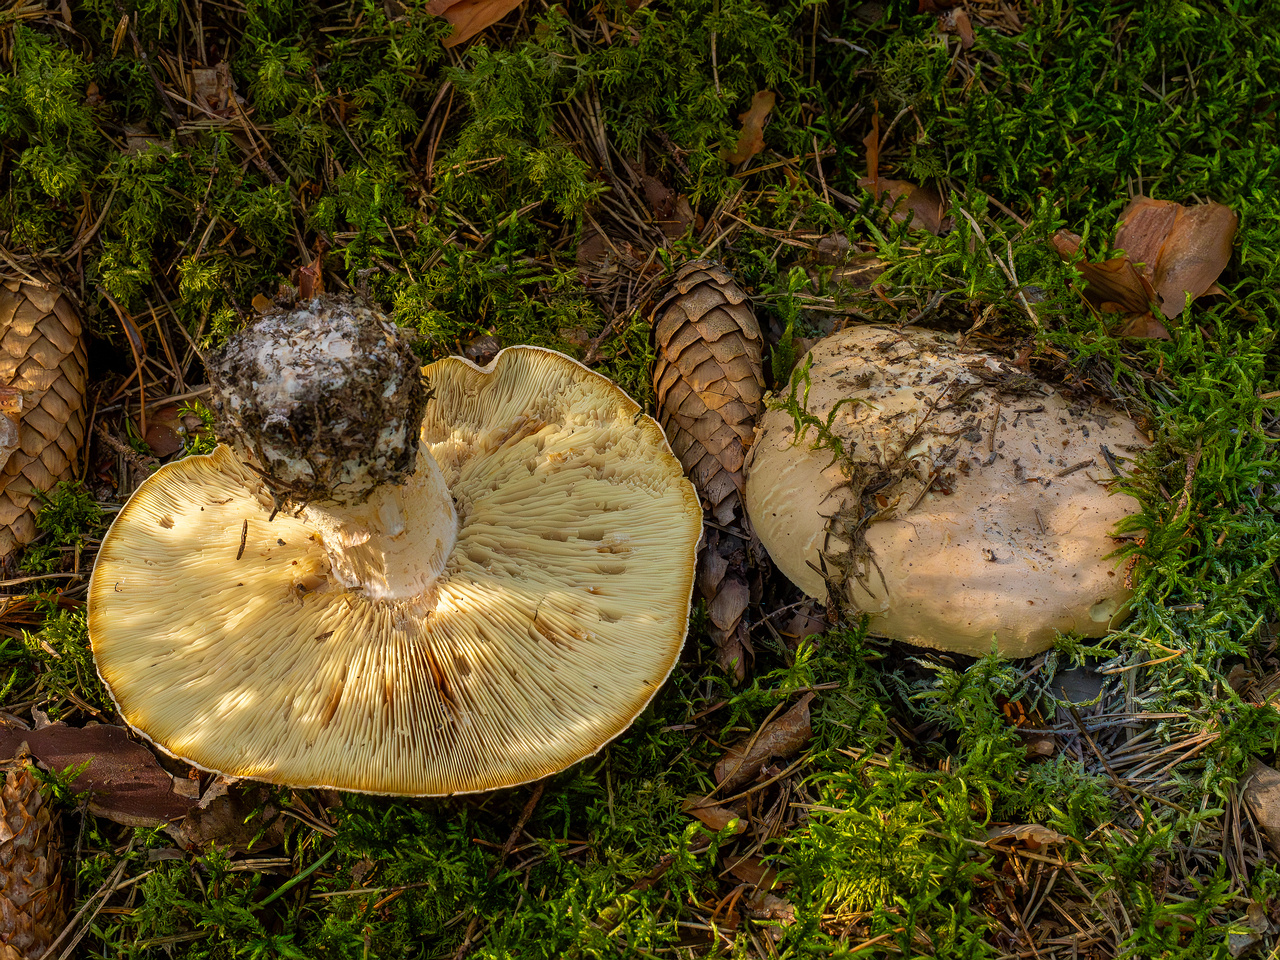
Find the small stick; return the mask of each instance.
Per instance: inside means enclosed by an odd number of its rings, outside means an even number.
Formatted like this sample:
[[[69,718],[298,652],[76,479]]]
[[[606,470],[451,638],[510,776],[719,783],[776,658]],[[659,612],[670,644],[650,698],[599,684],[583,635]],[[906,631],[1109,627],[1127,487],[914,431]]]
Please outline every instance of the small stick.
[[[1055,477],[1062,478],[1070,475],[1089,466],[1096,465],[1096,462],[1092,457],[1087,460],[1078,463],[1064,469],[1055,474]]]
[[[236,557],[237,561],[243,558],[246,547],[248,527],[247,517],[243,522],[243,523],[239,547]]]

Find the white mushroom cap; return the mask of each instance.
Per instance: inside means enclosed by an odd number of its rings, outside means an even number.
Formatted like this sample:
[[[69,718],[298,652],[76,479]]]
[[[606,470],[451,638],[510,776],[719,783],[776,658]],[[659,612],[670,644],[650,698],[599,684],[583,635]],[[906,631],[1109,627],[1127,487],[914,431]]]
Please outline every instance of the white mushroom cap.
[[[1131,496],[1108,493],[1111,470],[1102,447],[1124,460],[1147,443],[1131,420],[1104,407],[1074,404],[1048,384],[1031,380],[994,355],[959,349],[952,335],[917,329],[855,326],[820,341],[811,352],[806,410],[822,422],[835,409],[830,428],[862,475],[887,482],[868,493],[872,511],[885,509],[884,516],[867,524],[858,576],[847,580],[848,601],[869,615],[874,634],[976,656],[991,652],[993,640],[1004,657],[1026,656],[1050,647],[1059,631],[1100,637],[1123,615],[1129,594],[1110,554],[1118,547],[1111,536],[1118,521],[1139,509]],[[752,525],[779,569],[811,597],[828,599],[824,568],[833,580],[851,539],[837,513],[856,521],[862,510],[831,450],[815,450],[816,427],[797,443],[792,415],[774,408],[762,418],[747,466],[746,503]]]
[[[685,635],[701,521],[700,503],[656,424],[614,384],[568,358],[539,348],[505,349],[487,368],[453,357],[424,368],[433,393],[422,427],[418,469],[413,478],[360,506],[385,520],[382,537],[343,539],[312,510],[277,512],[261,479],[226,447],[163,466],[127,503],[103,542],[90,585],[89,624],[97,667],[126,721],[165,750],[210,771],[286,784],[407,795],[439,795],[491,789],[536,780],[591,755],[623,731],[650,701],[676,662]],[[396,551],[406,535],[423,541],[423,567],[440,566],[438,577],[393,571],[407,563]],[[351,587],[334,569],[335,554],[357,571]],[[457,510],[440,508],[438,493],[447,487]]]

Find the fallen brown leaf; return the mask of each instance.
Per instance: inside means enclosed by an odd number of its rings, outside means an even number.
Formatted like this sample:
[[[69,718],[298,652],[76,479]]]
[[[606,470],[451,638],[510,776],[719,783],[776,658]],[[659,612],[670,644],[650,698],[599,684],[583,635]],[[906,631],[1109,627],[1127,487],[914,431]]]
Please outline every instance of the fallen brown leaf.
[[[1153,309],[1153,305],[1167,320],[1181,315],[1188,302],[1206,294],[1222,292],[1215,282],[1230,259],[1238,216],[1223,204],[1209,203],[1186,207],[1180,204],[1141,196],[1134,198],[1121,215],[1113,245],[1124,253],[1099,264],[1081,260],[1075,264],[1085,281],[1084,297],[1100,311],[1129,313],[1129,318],[1113,330],[1118,336],[1169,339],[1168,331]],[[1067,231],[1058,231],[1052,242],[1063,260],[1073,259],[1079,252],[1080,237]]]
[[[1259,944],[1268,933],[1272,932],[1273,926],[1268,915],[1266,904],[1258,901],[1252,901],[1247,908],[1245,917],[1238,920],[1234,924],[1248,928],[1246,933],[1232,933],[1228,935],[1228,952],[1233,958],[1241,956]]]
[[[324,292],[323,272],[320,259],[315,259],[312,263],[299,267],[299,282],[298,287],[300,300],[311,300]]]
[[[1116,231],[1114,245],[1119,249],[1136,265],[1145,265],[1153,269],[1161,248],[1176,219],[1180,204],[1139,196],[1134,198],[1121,214]]]
[[[1146,312],[1155,295],[1154,288],[1144,274],[1125,255],[1097,263],[1081,260],[1075,264],[1085,281],[1084,297],[1102,312],[1124,312],[1129,313]],[[1078,235],[1061,229],[1051,240],[1061,259],[1069,260],[1079,252],[1081,239]]]
[[[425,8],[426,14],[441,16],[453,26],[453,32],[442,44],[447,48],[458,45],[500,20],[521,4],[522,0],[432,0]]]
[[[480,366],[487,365],[502,349],[501,342],[494,336],[490,334],[485,334],[476,337],[469,341],[463,349],[462,354],[468,359]]]
[[[213,785],[205,794],[217,792],[212,799],[207,798],[191,809],[181,822],[166,827],[166,832],[184,848],[202,851],[212,844],[236,852],[260,852],[284,842],[286,824],[278,806],[274,802],[272,789],[259,783],[229,784],[219,782],[216,791]]]
[[[896,222],[904,223],[936,235],[941,230],[945,214],[945,206],[940,195],[935,189],[900,180],[879,178],[859,180],[858,185],[868,190],[886,210],[890,210],[892,219]]]
[[[988,829],[986,845],[993,849],[1002,849],[1006,850],[1017,847],[1035,852],[1043,847],[1065,843],[1071,838],[1047,827],[1036,824],[1022,824],[998,828]]]
[[[703,797],[688,797],[682,805],[682,809],[695,817],[709,828],[717,832],[723,830],[736,820],[733,829],[733,834],[741,834],[747,829],[747,819],[732,809],[718,805],[714,799]]]
[[[756,919],[780,921],[784,924],[795,923],[795,907],[787,900],[770,893],[766,893],[761,897],[749,900],[747,904]]]
[[[691,225],[696,227],[696,216],[686,196],[680,195],[650,175],[641,174],[641,185],[646,203],[652,212],[655,223],[669,239],[677,239],[683,236]]]
[[[821,605],[814,601],[802,603],[796,612],[778,629],[785,638],[798,640],[823,633],[829,628]],[[796,354],[802,357],[808,350],[802,342],[796,345]],[[806,338],[796,338],[802,341]]]
[[[774,106],[776,98],[774,92],[765,90],[756,93],[748,110],[739,115],[742,126],[736,145],[732,150],[722,150],[721,157],[727,162],[734,165],[740,164],[754,156],[764,148],[763,125]]]
[[[611,251],[609,243],[593,224],[587,223],[583,228],[581,238],[576,249],[576,262],[580,268],[601,262]]]
[[[791,709],[764,727],[752,738],[727,750],[725,756],[716,764],[715,775],[718,785],[723,789],[733,789],[754,779],[764,764],[772,757],[788,758],[798,752],[808,741],[812,735],[809,706],[814,697],[814,693],[808,693]]]
[[[1214,289],[1218,278],[1230,260],[1238,218],[1234,212],[1221,204],[1207,203],[1188,208],[1180,207],[1171,229],[1158,254],[1153,282],[1161,310],[1167,319],[1178,316],[1185,310],[1188,295],[1192,301]]]
[[[754,892],[766,892],[772,889],[777,878],[777,870],[764,864],[759,858],[751,856],[741,858],[729,865],[728,872],[737,879],[752,886]]]
[[[1126,338],[1156,339],[1169,340],[1173,338],[1163,323],[1155,317],[1153,313],[1148,311],[1142,314],[1136,314],[1130,317],[1121,325],[1112,331],[1116,336]]]
[[[89,810],[94,814],[129,826],[152,827],[180,821],[197,805],[193,799],[180,795],[175,789],[173,777],[161,767],[150,750],[130,739],[124,727],[109,725],[74,727],[54,723],[37,730],[0,729],[0,757],[15,757],[22,742],[27,742],[29,752],[45,769],[62,770],[88,764],[72,783],[73,791],[89,793]]]
[[[920,186],[906,181],[879,177],[879,157],[880,139],[878,108],[873,116],[873,129],[863,140],[866,149],[868,176],[858,181],[858,186],[865,188],[891,215],[893,220],[936,234],[942,229],[945,212],[945,206],[939,193],[932,188]]]
[[[1273,852],[1280,856],[1280,772],[1256,760],[1242,779],[1242,796],[1264,833]]]
[[[147,419],[147,430],[144,439],[154,455],[158,457],[168,456],[181,450],[183,446],[182,436],[185,429],[177,404],[168,404],[161,408],[151,411]]]
[[[969,16],[962,6],[939,13],[937,30],[942,34],[951,34],[959,36],[962,49],[967,50],[974,46],[975,36]]]
[[[198,67],[192,69],[192,95],[197,104],[211,113],[224,118],[235,114],[238,103],[243,104],[245,100],[236,93],[236,85],[228,63],[222,62],[212,67]]]

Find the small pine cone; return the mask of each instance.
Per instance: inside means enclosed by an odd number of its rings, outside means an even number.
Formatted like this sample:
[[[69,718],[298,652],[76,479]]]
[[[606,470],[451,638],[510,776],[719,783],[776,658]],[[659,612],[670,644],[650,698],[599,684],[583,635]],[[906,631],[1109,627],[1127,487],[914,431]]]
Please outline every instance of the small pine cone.
[[[743,465],[764,391],[761,332],[746,297],[725,267],[699,260],[681,267],[669,292],[656,308],[654,332],[657,346],[654,380],[660,422],[676,454],[701,497],[704,509],[716,526],[708,528],[699,556],[697,579],[698,591],[707,601],[718,662],[741,682],[752,650],[743,618],[750,600],[750,548],[753,538],[742,503]]]
[[[657,345],[654,379],[660,422],[685,470],[703,498],[704,506],[717,523],[728,525],[745,512],[741,509],[742,471],[745,454],[754,437],[754,424],[764,391],[761,332],[746,297],[725,268],[704,260],[682,265],[669,292],[657,306],[654,331]]]
[[[78,310],[57,285],[0,280],[0,559],[9,556],[17,545],[28,543],[37,535],[35,516],[41,505],[36,494],[50,490],[58,481],[73,478],[86,430],[85,400],[87,359]]]
[[[0,795],[0,960],[38,960],[62,930],[65,918],[62,907],[58,824],[56,813],[51,813],[40,792],[38,781],[25,763],[10,772]]]

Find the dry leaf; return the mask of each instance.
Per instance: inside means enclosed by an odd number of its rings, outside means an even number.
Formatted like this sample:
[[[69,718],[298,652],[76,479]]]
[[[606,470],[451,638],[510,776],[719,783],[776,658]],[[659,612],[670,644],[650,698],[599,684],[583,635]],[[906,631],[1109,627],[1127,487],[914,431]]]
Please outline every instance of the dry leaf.
[[[802,603],[791,617],[780,626],[779,631],[785,638],[798,640],[824,633],[828,628],[823,607],[816,601],[808,601]],[[798,345],[796,354],[803,356],[800,350],[802,345]]]
[[[1134,198],[1122,213],[1116,230],[1114,246],[1119,249],[1136,265],[1145,265],[1153,271],[1161,246],[1169,234],[1181,205],[1171,202],[1140,196]]]
[[[1126,255],[1098,263],[1081,260],[1076,265],[1086,283],[1084,294],[1088,301],[1103,312],[1145,312],[1156,295],[1151,283]],[[1060,229],[1051,240],[1061,259],[1068,260],[1078,253],[1081,241],[1079,235]]]
[[[1051,738],[1035,737],[1027,738],[1023,734],[1027,757],[1031,759],[1049,757],[1054,755],[1056,751],[1055,743]]]
[[[222,62],[211,68],[197,67],[192,69],[192,92],[193,98],[199,106],[220,117],[230,117],[236,113],[237,104],[243,104],[243,98],[236,93],[236,86],[228,63]]]
[[[873,117],[873,129],[863,141],[866,148],[868,176],[858,181],[858,186],[865,188],[885,209],[891,211],[891,216],[896,222],[905,223],[934,234],[942,229],[944,218],[945,206],[939,193],[931,188],[919,186],[906,181],[883,178],[879,177],[879,148],[880,144],[879,115],[877,110]]]
[[[324,293],[323,273],[320,259],[318,257],[309,264],[299,268],[299,282],[298,287],[300,299],[308,301]]]
[[[1130,316],[1123,324],[1113,330],[1114,335],[1124,338],[1134,338],[1172,340],[1171,336],[1164,324],[1149,311],[1143,314]]]
[[[1242,664],[1238,663],[1231,668],[1226,679],[1227,684],[1235,693],[1242,693],[1255,679],[1254,674]]]
[[[453,26],[453,33],[442,43],[447,48],[461,44],[486,28],[496,23],[521,4],[522,0],[434,0],[425,7],[428,14],[441,16]]]
[[[653,215],[654,222],[669,239],[678,239],[684,236],[690,226],[696,226],[697,217],[685,195],[679,195],[651,175],[641,174],[641,185],[646,202]]]
[[[859,181],[858,185],[868,190],[890,214],[895,222],[906,223],[914,227],[936,235],[942,229],[945,213],[945,206],[940,194],[934,188],[921,186],[905,181],[880,178],[873,180],[868,178]]]
[[[721,150],[721,157],[731,165],[741,164],[757,154],[764,148],[763,125],[774,106],[776,98],[774,92],[765,90],[756,93],[748,110],[739,115],[742,126],[737,143],[733,150]]]
[[[808,741],[812,735],[809,706],[814,697],[814,693],[807,693],[795,706],[760,730],[756,736],[730,748],[715,767],[715,776],[720,789],[733,789],[754,779],[764,764],[772,757],[787,758],[798,752]]]
[[[1186,207],[1179,204],[1140,196],[1135,198],[1121,215],[1114,244],[1124,254],[1098,264],[1082,260],[1076,264],[1086,283],[1084,294],[1087,300],[1101,311],[1123,312],[1132,315],[1113,330],[1118,336],[1169,339],[1168,331],[1151,310],[1153,303],[1165,319],[1180,316],[1188,301],[1210,293],[1221,293],[1215,282],[1229,261],[1238,218],[1229,208],[1215,202]],[[1063,260],[1073,258],[1079,251],[1080,237],[1060,230],[1052,240]]]
[[[1228,951],[1232,957],[1242,956],[1262,941],[1266,934],[1272,931],[1272,925],[1268,916],[1266,904],[1258,901],[1252,901],[1246,910],[1246,916],[1234,923],[1247,928],[1247,932],[1228,934]]]
[[[747,905],[756,919],[778,921],[784,924],[795,923],[795,907],[790,902],[771,893],[767,893],[760,897],[747,901]]]
[[[709,828],[717,832],[723,830],[736,820],[732,832],[739,835],[747,829],[747,821],[742,815],[726,807],[719,806],[715,800],[707,797],[688,797],[681,808],[695,817]]]
[[[1047,827],[1036,824],[1024,824],[988,829],[986,845],[993,849],[1007,850],[1017,847],[1035,852],[1043,847],[1065,843],[1071,838]]]
[[[151,412],[147,419],[147,430],[144,439],[154,455],[158,457],[165,457],[180,451],[183,446],[181,431],[185,431],[177,404],[168,404]]]
[[[1242,781],[1242,797],[1248,805],[1258,823],[1262,828],[1273,851],[1280,856],[1280,772],[1259,762],[1255,761]]]
[[[1188,208],[1180,208],[1169,234],[1158,254],[1153,282],[1161,310],[1168,319],[1182,314],[1189,296],[1192,301],[1214,289],[1217,278],[1229,263],[1238,217],[1231,209],[1216,203],[1207,203]]]
[[[167,404],[148,412],[146,433],[144,439],[156,457],[164,457],[178,452],[183,448],[184,438],[193,435],[203,435],[207,433],[207,429],[199,417],[191,413],[182,414],[179,406],[175,404]]]
[[[581,237],[576,250],[576,262],[581,267],[599,263],[611,252],[611,247],[603,235],[598,231],[594,225],[589,222],[583,228]],[[587,281],[586,275],[582,274],[585,284]]]
[[[130,739],[125,728],[112,725],[94,725],[78,728],[55,723],[34,731],[0,730],[0,757],[13,757],[22,742],[26,741],[30,753],[46,769],[62,770],[89,762],[72,784],[73,791],[89,793],[89,809],[93,814],[130,826],[152,827],[181,820],[196,806],[194,801],[177,793],[174,788],[174,778],[162,768],[149,750]]]
[[[192,808],[181,822],[166,827],[166,832],[185,849],[203,850],[212,845],[229,849],[233,852],[256,853],[281,844],[285,838],[285,823],[278,806],[272,801],[273,791],[263,784],[227,784],[220,780],[205,793],[213,795]]]
[[[814,248],[814,259],[818,264],[827,265],[841,264],[847,261],[853,250],[852,243],[845,234],[828,234],[819,239]]]
[[[1179,204],[1140,196],[1135,198],[1122,214],[1115,238],[1115,247],[1123,250],[1130,261],[1141,266],[1143,275],[1148,278],[1154,290],[1154,297],[1166,319],[1176,317],[1184,310],[1188,295],[1193,300],[1209,292],[1229,261],[1238,218],[1231,209],[1215,202],[1186,207]]]
[[[584,351],[589,347],[593,339],[593,335],[589,329],[583,326],[559,327],[556,332],[558,336],[576,349]]]
[[[485,334],[476,337],[467,343],[462,352],[465,357],[480,366],[485,366],[493,359],[502,348],[500,341],[494,336],[490,334]]]
[[[752,856],[742,858],[728,866],[728,872],[740,881],[750,884],[755,892],[762,892],[772,889],[777,878],[777,870],[764,864],[759,858]]]
[[[942,34],[951,34],[959,36],[962,49],[967,50],[971,48],[975,41],[975,36],[969,16],[962,6],[939,13],[937,30]]]

